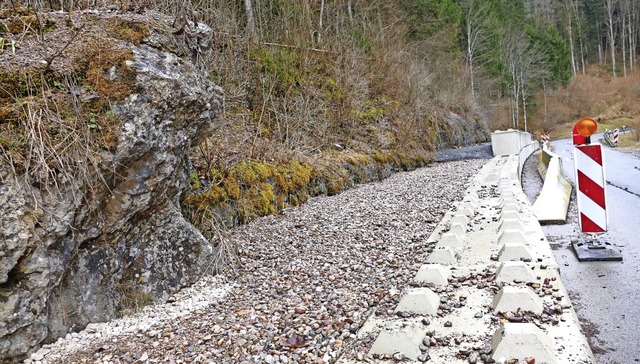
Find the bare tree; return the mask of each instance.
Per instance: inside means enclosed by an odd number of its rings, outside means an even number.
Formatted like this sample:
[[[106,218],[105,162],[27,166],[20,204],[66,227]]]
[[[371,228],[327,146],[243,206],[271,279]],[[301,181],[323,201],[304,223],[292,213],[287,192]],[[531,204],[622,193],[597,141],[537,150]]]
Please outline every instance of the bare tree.
[[[318,30],[315,34],[315,41],[320,44],[324,25],[323,21],[325,9],[325,0],[321,0],[319,17],[318,26]]]
[[[510,76],[511,108],[512,125],[514,129],[518,129],[520,111],[519,107],[520,93],[519,60],[524,51],[525,43],[528,43],[528,40],[521,31],[511,28],[503,39],[501,47],[503,60],[506,65]]]
[[[544,65],[548,62],[548,57],[544,51],[530,42],[528,36],[518,29],[512,28],[505,34],[502,44],[503,61],[506,65],[510,75],[512,123],[514,128],[518,128],[521,124],[522,119],[522,129],[527,130],[528,126],[528,115],[527,108],[536,82],[546,82],[545,80],[549,78],[549,74]]]
[[[610,52],[611,56],[611,60],[613,76],[615,79],[616,75],[616,42],[616,32],[614,20],[614,15],[616,8],[617,4],[617,0],[605,0],[605,9],[607,18],[605,22],[607,27]]]
[[[622,13],[620,17],[621,18],[620,29],[620,35],[622,51],[623,74],[625,78],[627,75],[627,63],[626,44],[627,46],[626,35],[626,8],[627,8],[623,2],[622,7]]]
[[[256,42],[257,40],[257,36],[254,17],[253,10],[252,1],[250,0],[244,0],[244,4],[247,23],[247,31],[251,42]]]
[[[487,7],[485,2],[474,0],[466,0],[461,3],[464,11],[465,21],[466,51],[466,55],[467,65],[470,77],[470,86],[472,98],[474,102],[476,101],[474,63],[476,55],[490,35],[487,22]]]
[[[568,41],[570,48],[571,64],[572,72],[574,76],[577,74],[577,68],[575,50],[575,46],[573,30],[573,21],[574,17],[573,4],[573,0],[565,0],[562,4],[563,9],[566,17],[565,23],[568,37]]]
[[[622,0],[620,9],[621,29],[620,27],[622,51],[624,68],[624,75],[627,76],[627,58],[628,60],[628,70],[635,70],[636,41],[636,37],[638,17],[637,18],[638,10],[638,5],[637,1],[631,0]]]

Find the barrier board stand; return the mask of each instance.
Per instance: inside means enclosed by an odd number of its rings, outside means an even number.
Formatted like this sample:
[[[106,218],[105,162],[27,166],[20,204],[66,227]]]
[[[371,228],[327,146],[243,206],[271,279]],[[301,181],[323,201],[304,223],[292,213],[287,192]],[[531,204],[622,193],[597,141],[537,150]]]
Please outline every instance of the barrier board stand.
[[[600,238],[598,234],[606,232],[608,224],[608,214],[606,208],[606,181],[602,148],[601,144],[590,144],[590,137],[597,131],[597,124],[593,119],[585,118],[578,121],[573,128],[574,160],[579,221],[581,232],[590,234],[584,241],[572,240],[572,247],[579,261],[622,261],[622,255],[607,242]]]

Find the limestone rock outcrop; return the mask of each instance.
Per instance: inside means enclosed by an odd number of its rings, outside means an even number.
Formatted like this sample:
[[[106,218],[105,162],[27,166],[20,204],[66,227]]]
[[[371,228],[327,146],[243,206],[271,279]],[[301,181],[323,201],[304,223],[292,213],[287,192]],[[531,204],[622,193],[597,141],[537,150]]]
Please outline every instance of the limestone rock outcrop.
[[[211,28],[185,20],[179,36],[172,25],[172,20],[157,14],[133,14],[84,12],[76,14],[51,13],[44,16],[54,27],[44,38],[76,37],[56,56],[60,48],[48,52],[42,42],[34,41],[33,46],[43,48],[41,52],[29,52],[28,36],[12,56],[0,51],[0,64],[8,65],[3,74],[10,74],[12,61],[15,70],[21,67],[17,62],[30,58],[43,67],[39,72],[57,77],[77,68],[73,61],[93,63],[85,57],[74,57],[73,52],[87,47],[86,42],[97,39],[112,50],[126,55],[120,62],[96,75],[90,73],[87,77],[102,78],[111,83],[121,96],[109,101],[108,119],[117,121],[112,144],[95,151],[94,166],[87,166],[91,178],[58,178],[55,183],[38,183],[28,176],[30,170],[3,162],[0,166],[0,362],[18,360],[44,343],[95,322],[111,319],[122,309],[163,297],[196,280],[208,269],[214,248],[182,215],[180,203],[189,186],[189,151],[211,133],[222,107],[222,91],[197,64],[199,57],[211,43]],[[88,105],[100,96],[100,84],[79,89],[69,88],[64,91]],[[18,127],[25,117],[15,111],[0,122],[14,122]],[[53,98],[50,92],[30,97]],[[57,171],[60,176],[80,176],[73,171],[64,174]],[[1,149],[8,156],[11,145]],[[70,23],[83,26],[67,28]]]

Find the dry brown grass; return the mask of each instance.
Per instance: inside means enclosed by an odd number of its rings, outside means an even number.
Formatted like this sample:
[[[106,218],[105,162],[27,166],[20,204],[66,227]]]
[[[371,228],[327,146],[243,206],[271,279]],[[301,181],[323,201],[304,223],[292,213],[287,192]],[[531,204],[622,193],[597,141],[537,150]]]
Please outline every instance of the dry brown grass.
[[[638,116],[634,119],[633,119],[629,125],[634,129],[631,133],[631,139],[635,142],[636,146],[640,143],[640,116]]]
[[[547,112],[544,114],[544,94],[538,94],[538,102],[541,106],[536,113],[536,127],[541,129],[552,130],[559,125],[567,123],[571,124],[582,117],[592,117],[604,124],[610,124],[614,127],[621,127],[630,121],[640,118],[640,72],[629,73],[627,77],[612,78],[610,74],[600,67],[591,66],[586,75],[579,75],[573,78],[568,86],[554,91],[547,95]]]
[[[497,103],[488,108],[488,117],[490,121],[492,130],[506,130],[513,127],[511,120],[511,112],[509,108],[509,102],[510,101],[506,100],[500,103]]]
[[[91,188],[99,175],[99,139],[93,129],[99,126],[79,116],[81,111],[75,107],[76,103],[64,96],[60,97],[58,87],[67,90],[75,86],[71,78],[64,78],[52,85],[44,76],[36,82],[27,76],[27,95],[14,98],[14,110],[17,114],[17,118],[11,122],[0,124],[0,142],[3,154],[0,158],[14,168],[17,175],[23,175],[29,183],[47,190],[53,186],[57,191],[60,184]],[[51,95],[44,98],[37,95]]]

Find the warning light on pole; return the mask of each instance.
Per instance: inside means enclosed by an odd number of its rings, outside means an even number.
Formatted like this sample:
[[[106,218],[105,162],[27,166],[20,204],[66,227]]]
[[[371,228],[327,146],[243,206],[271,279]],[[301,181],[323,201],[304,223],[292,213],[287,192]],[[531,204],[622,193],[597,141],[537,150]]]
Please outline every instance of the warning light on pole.
[[[572,132],[573,136],[573,144],[576,145],[586,144],[590,144],[590,137],[597,132],[597,122],[590,118],[582,118],[575,124]]]

